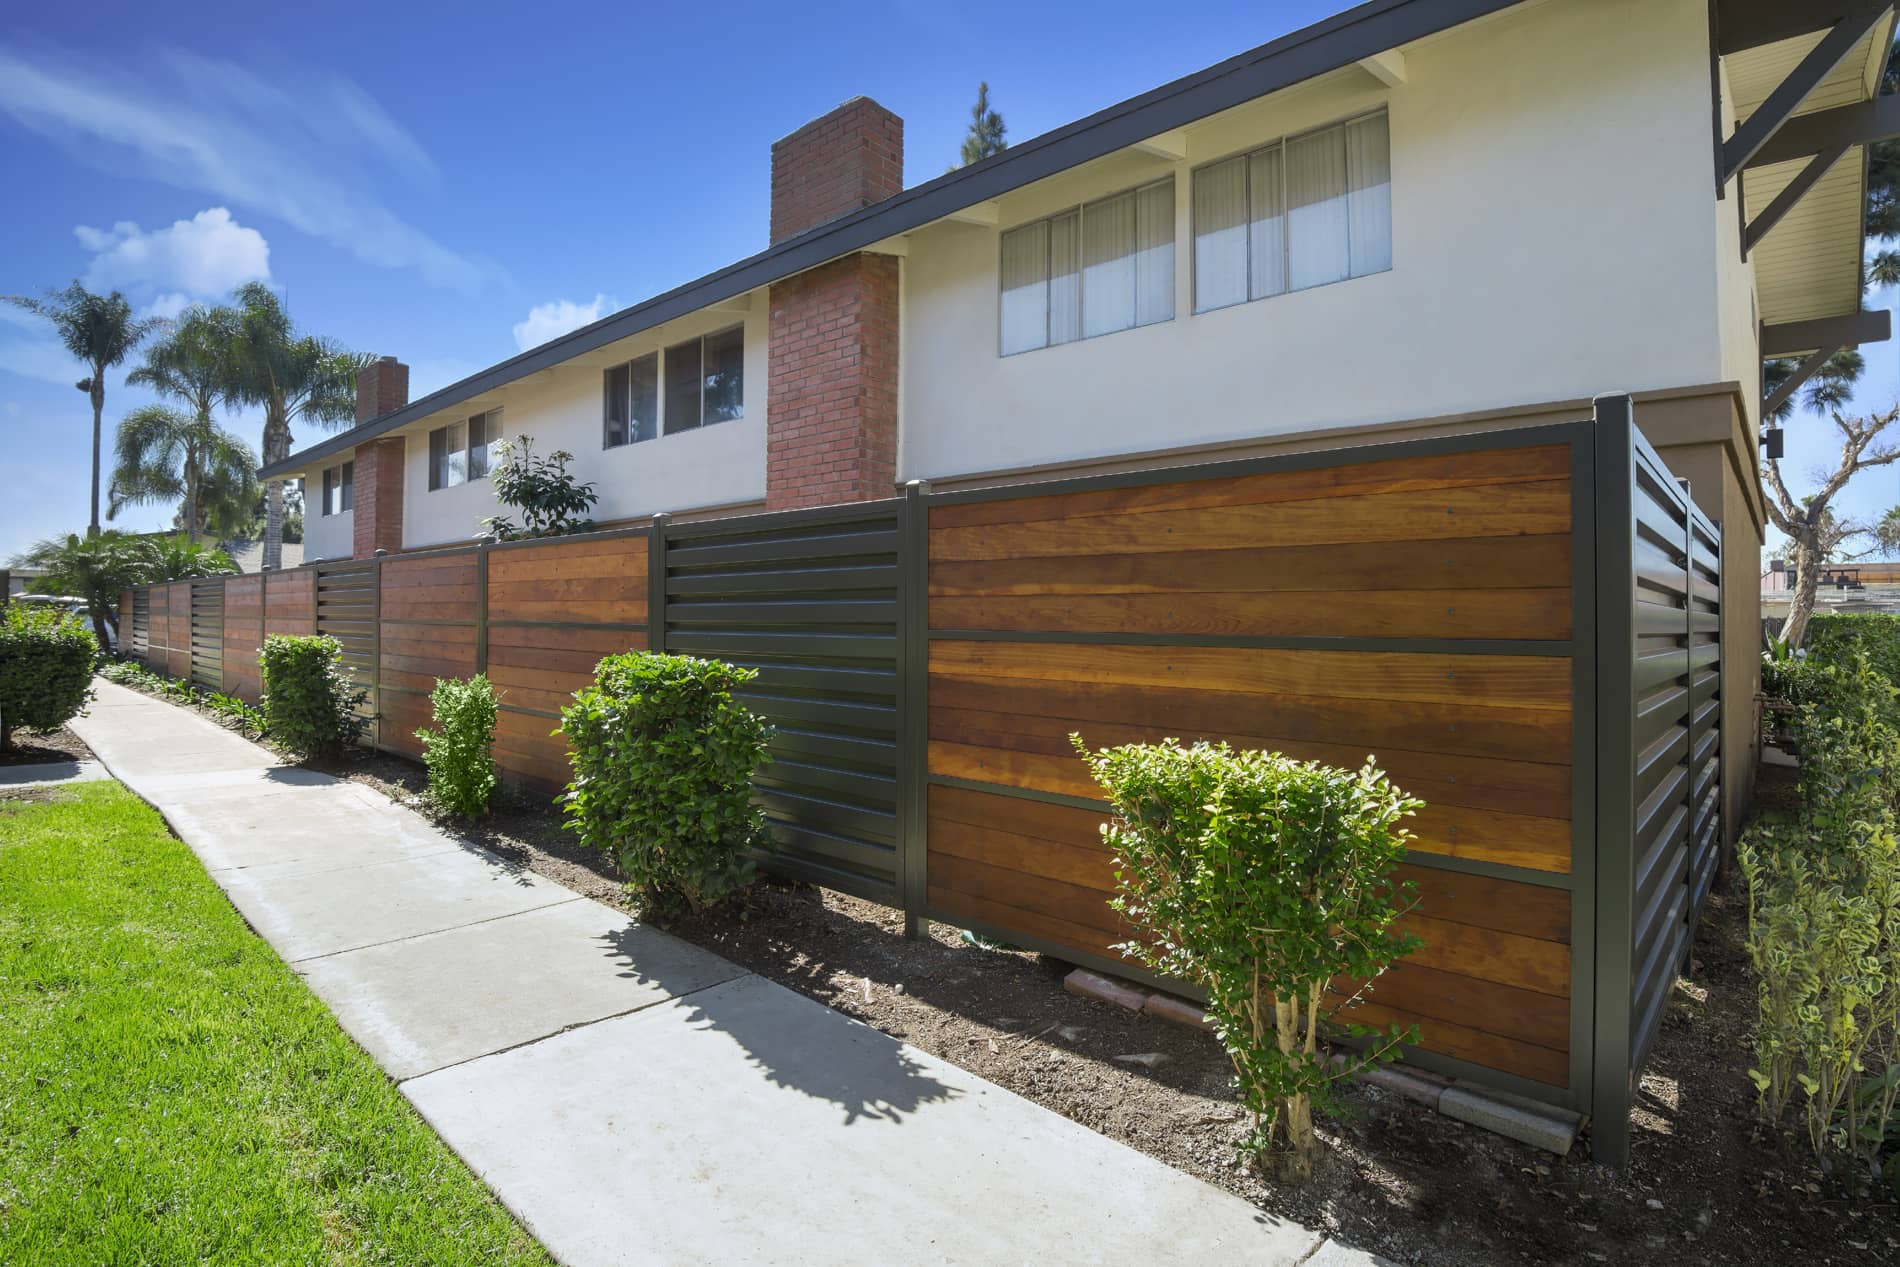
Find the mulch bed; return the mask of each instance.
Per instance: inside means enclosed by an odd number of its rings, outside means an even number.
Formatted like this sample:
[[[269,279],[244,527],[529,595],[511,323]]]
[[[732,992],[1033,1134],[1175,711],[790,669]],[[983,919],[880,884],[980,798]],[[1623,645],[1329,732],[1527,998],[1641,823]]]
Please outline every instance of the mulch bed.
[[[57,762],[83,761],[92,759],[92,753],[82,740],[68,728],[62,727],[53,733],[44,735],[23,731],[15,731],[11,748],[0,750],[0,767]]]
[[[1712,897],[1688,981],[1679,988],[1641,1089],[1630,1168],[1620,1173],[1590,1161],[1587,1137],[1564,1159],[1469,1127],[1372,1086],[1350,1087],[1339,1115],[1321,1119],[1329,1155],[1313,1181],[1298,1189],[1268,1182],[1233,1161],[1246,1121],[1229,1085],[1229,1065],[1214,1039],[1202,1032],[1065,993],[1066,964],[1036,954],[975,949],[944,925],[923,941],[905,940],[900,912],[825,890],[768,881],[733,911],[671,928],[677,934],[1255,1204],[1401,1263],[1767,1265],[1900,1262],[1900,1209],[1885,1189],[1855,1199],[1841,1177],[1822,1174],[1802,1142],[1757,1125],[1747,1035],[1755,995],[1742,943],[1745,913],[1732,895]],[[502,794],[495,813],[481,823],[442,823],[521,865],[608,904],[627,905],[611,863],[579,846],[551,807]],[[419,766],[385,754],[363,754],[329,768],[430,813]]]

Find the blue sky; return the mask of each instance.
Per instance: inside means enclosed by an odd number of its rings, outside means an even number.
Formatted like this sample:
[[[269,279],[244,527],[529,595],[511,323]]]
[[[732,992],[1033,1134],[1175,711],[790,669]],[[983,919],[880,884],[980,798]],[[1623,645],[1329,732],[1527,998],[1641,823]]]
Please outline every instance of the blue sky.
[[[1089,6],[1089,22],[1049,6],[901,2],[823,14],[788,5],[696,7],[538,4],[497,21],[460,5],[194,3],[188,21],[168,6],[20,6],[0,20],[0,162],[11,196],[0,200],[0,293],[36,293],[74,278],[125,292],[141,310],[166,313],[260,275],[280,290],[301,325],[361,351],[398,355],[412,366],[412,395],[438,388],[541,339],[746,256],[766,244],[769,143],[857,92],[871,95],[906,119],[908,184],[938,175],[955,157],[978,79],[986,79],[1016,141],[1029,137],[1327,15],[1340,3],[1189,4],[1158,24],[1149,10],[1115,2]],[[85,524],[89,418],[78,369],[24,313],[0,306],[0,427],[8,454],[0,498],[0,561],[38,537]],[[1861,404],[1893,402],[1900,371],[1892,344],[1871,350]],[[1809,416],[1791,425],[1792,474],[1827,458],[1829,426]],[[1848,498],[1855,513],[1875,513],[1900,499],[1900,472],[1864,475]],[[106,426],[148,398],[121,383],[109,378]],[[116,522],[136,530],[160,526],[171,508],[132,508]],[[240,415],[229,423],[255,446],[258,420]]]

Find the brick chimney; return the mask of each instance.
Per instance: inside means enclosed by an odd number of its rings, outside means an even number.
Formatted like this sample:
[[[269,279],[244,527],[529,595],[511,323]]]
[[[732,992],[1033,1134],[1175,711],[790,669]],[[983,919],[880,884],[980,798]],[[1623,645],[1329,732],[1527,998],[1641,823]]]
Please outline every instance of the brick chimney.
[[[870,98],[858,96],[786,136],[772,145],[771,240],[773,246],[816,226],[886,199],[903,189],[903,121]]]
[[[353,558],[369,558],[379,549],[393,554],[402,548],[404,439],[399,436],[373,440],[356,447],[353,458]],[[384,356],[358,371],[356,382],[356,419],[358,426],[396,410],[408,404],[409,367],[392,356]]]
[[[806,271],[770,287],[767,410],[767,505],[774,509],[880,499],[896,491],[900,261],[889,254],[857,253]],[[774,244],[896,194],[902,190],[902,120],[867,97],[857,97],[775,143],[772,149],[772,240]]]

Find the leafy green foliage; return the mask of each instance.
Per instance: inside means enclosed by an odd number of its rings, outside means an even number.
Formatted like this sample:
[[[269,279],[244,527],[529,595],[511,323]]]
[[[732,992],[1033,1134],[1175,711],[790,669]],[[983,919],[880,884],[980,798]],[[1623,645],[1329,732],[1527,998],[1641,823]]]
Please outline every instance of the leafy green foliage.
[[[367,699],[367,693],[355,685],[343,663],[341,644],[333,637],[272,635],[265,639],[259,659],[263,683],[263,713],[268,734],[281,746],[302,758],[333,753],[355,742],[364,732],[368,722],[354,711]]]
[[[1806,1132],[1817,1155],[1837,1151],[1871,1162],[1895,1122],[1895,1101],[1900,1092],[1900,702],[1900,693],[1861,650],[1849,664],[1819,663],[1802,666],[1794,728],[1802,762],[1797,810],[1751,824],[1737,852],[1749,899],[1748,951],[1758,977],[1758,1014],[1752,1071],[1765,1119],[1780,1121],[1798,1095]]]
[[[1146,936],[1117,948],[1159,973],[1200,985],[1256,1127],[1245,1149],[1258,1160],[1284,1140],[1292,1177],[1308,1175],[1318,1147],[1312,1124],[1313,1108],[1329,1106],[1334,1083],[1394,1054],[1413,1034],[1395,1027],[1381,1033],[1353,1023],[1350,1012],[1371,982],[1420,943],[1396,925],[1413,901],[1412,890],[1390,876],[1411,837],[1399,823],[1423,804],[1393,787],[1370,759],[1358,772],[1220,744],[1134,744],[1094,752],[1071,736],[1116,814],[1102,831],[1114,856],[1118,895],[1110,904]],[[1341,1033],[1367,1041],[1353,1060],[1334,1065],[1320,1045],[1322,1037]],[[1362,983],[1350,996],[1328,987],[1343,978]]]
[[[733,697],[757,672],[708,659],[635,651],[602,659],[593,684],[575,693],[575,702],[563,711],[559,731],[569,740],[574,776],[564,797],[569,825],[587,845],[613,854],[630,885],[657,914],[704,911],[749,885],[754,871],[746,852],[764,835],[763,815],[751,802],[750,777],[767,756],[770,727]]]
[[[0,750],[11,746],[13,730],[20,729],[55,731],[83,710],[92,697],[91,679],[98,652],[98,643],[77,619],[52,609],[15,603],[0,613]]]
[[[498,503],[519,513],[522,521],[519,526],[507,515],[488,516],[481,521],[483,528],[499,540],[552,536],[586,532],[592,528],[592,521],[585,517],[598,500],[593,484],[580,482],[566,470],[574,455],[559,450],[544,458],[533,454],[531,438],[525,435],[499,444],[500,458],[489,475]]]
[[[259,494],[255,480],[256,456],[241,439],[216,424],[208,415],[197,417],[156,403],[135,409],[120,421],[115,442],[115,463],[110,479],[107,518],[114,518],[129,505],[178,503],[177,525],[181,533],[192,538],[205,535],[220,508],[228,512],[230,502],[242,506]],[[227,505],[213,507],[214,496]]]
[[[487,676],[478,674],[468,679],[438,679],[431,694],[435,730],[421,729],[415,733],[423,744],[429,795],[442,809],[469,816],[485,815],[497,781],[492,753],[498,702]]]
[[[1857,655],[1865,654],[1872,668],[1900,686],[1900,615],[1885,613],[1822,613],[1810,618],[1804,644],[1810,659],[1818,662],[1844,665],[1853,662]]]

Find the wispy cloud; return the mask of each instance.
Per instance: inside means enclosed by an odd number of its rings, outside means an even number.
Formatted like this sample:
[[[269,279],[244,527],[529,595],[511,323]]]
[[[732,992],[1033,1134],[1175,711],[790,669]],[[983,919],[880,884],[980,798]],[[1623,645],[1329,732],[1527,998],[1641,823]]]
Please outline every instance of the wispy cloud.
[[[165,228],[148,232],[130,221],[118,222],[109,231],[80,225],[73,230],[82,247],[95,253],[86,275],[86,284],[95,289],[144,286],[204,296],[218,295],[250,280],[269,280],[269,247],[261,232],[238,224],[224,207],[213,207]]]
[[[288,75],[269,80],[235,63],[173,50],[118,66],[33,56],[0,45],[0,112],[32,130],[65,143],[84,161],[212,195],[223,202],[278,218],[375,266],[413,270],[431,284],[471,292],[496,272],[492,266],[452,250],[396,214],[378,193],[396,183],[432,182],[437,170],[422,146],[355,83],[335,75]]]
[[[519,349],[525,351],[598,320],[618,309],[618,301],[604,294],[597,294],[590,303],[582,304],[564,298],[534,306],[524,321],[513,324],[512,331]]]

